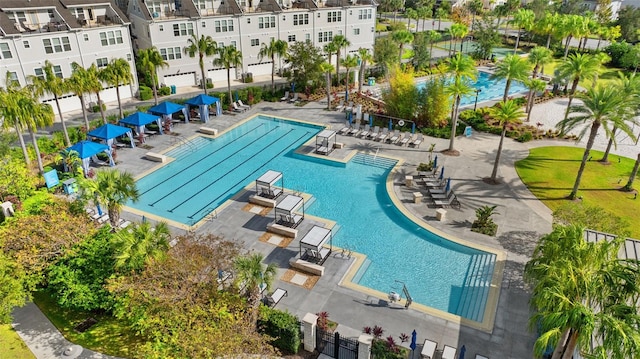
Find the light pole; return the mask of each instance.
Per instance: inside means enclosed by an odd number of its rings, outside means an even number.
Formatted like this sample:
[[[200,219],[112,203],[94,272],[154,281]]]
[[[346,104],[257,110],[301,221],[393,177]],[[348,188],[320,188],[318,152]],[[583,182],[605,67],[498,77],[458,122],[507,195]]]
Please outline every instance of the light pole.
[[[477,107],[478,96],[479,94],[482,90],[480,89],[475,89],[475,98],[474,107],[474,111],[476,111]]]

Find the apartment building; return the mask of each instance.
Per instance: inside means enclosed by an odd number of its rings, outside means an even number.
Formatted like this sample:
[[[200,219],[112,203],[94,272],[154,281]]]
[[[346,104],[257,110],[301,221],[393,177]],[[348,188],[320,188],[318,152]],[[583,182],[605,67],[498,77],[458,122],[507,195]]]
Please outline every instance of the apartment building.
[[[337,35],[344,35],[351,44],[344,52],[353,54],[360,48],[373,49],[375,30],[376,4],[374,0],[128,0],[118,0],[120,5],[126,7],[131,24],[134,48],[141,49],[156,46],[170,67],[158,69],[158,81],[166,85],[191,86],[200,84],[202,80],[197,57],[191,58],[183,52],[191,35],[212,37],[218,46],[233,45],[243,53],[243,65],[232,70],[231,79],[240,79],[243,74],[250,73],[254,76],[271,74],[271,58],[260,58],[258,54],[263,43],[269,43],[272,38],[286,41],[290,44],[297,41],[310,41],[320,49]],[[217,68],[212,65],[213,56],[205,60],[206,76],[211,81],[227,81],[227,71],[223,68]],[[276,69],[284,65],[277,60]]]
[[[0,0],[0,84],[5,84],[7,75],[24,86],[28,83],[28,75],[44,76],[42,68],[46,60],[52,62],[57,76],[67,78],[72,74],[72,63],[76,62],[86,68],[95,63],[101,69],[113,58],[124,58],[130,62],[134,83],[120,87],[120,95],[122,99],[130,98],[137,90],[137,79],[129,29],[129,21],[124,13],[112,1],[106,0],[98,2],[94,0]],[[63,112],[81,109],[80,98],[68,93],[60,101]],[[108,88],[105,83],[105,89],[101,94],[102,100],[106,102],[117,100],[115,88]],[[50,103],[55,107],[52,96],[45,94],[42,100]],[[87,103],[96,102],[95,95],[86,95],[85,99]]]

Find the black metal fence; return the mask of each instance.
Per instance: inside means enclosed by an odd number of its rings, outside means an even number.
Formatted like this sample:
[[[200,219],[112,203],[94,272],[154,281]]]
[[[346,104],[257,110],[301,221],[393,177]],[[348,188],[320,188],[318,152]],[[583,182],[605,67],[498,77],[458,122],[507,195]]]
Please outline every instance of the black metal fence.
[[[333,333],[322,329],[318,327],[316,335],[316,349],[321,353],[337,359],[358,359],[358,340],[341,336],[338,332]]]

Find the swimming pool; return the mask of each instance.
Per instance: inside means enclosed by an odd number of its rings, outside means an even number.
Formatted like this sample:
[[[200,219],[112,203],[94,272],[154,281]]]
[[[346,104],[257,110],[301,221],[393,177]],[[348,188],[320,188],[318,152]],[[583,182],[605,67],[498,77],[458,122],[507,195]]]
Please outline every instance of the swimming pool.
[[[475,88],[481,90],[478,94],[478,103],[490,100],[501,99],[503,95],[506,84],[505,80],[490,79],[491,75],[485,72],[479,72],[476,81],[471,85]],[[510,87],[509,92],[510,96],[527,90],[523,83],[516,81],[512,81]],[[460,106],[472,105],[475,101],[475,92],[473,95],[461,97],[461,101]],[[420,82],[416,85],[418,89],[424,88],[425,84],[424,82]]]
[[[381,292],[400,291],[396,279],[406,284],[415,302],[482,323],[497,255],[452,242],[431,233],[405,217],[394,205],[386,189],[386,179],[397,161],[358,153],[346,165],[295,153],[294,150],[317,134],[322,127],[258,116],[215,139],[197,137],[192,146],[181,146],[166,154],[177,159],[139,180],[140,200],[131,207],[188,224],[194,223],[243,188],[251,183],[268,169],[282,172],[286,188],[311,194],[316,199],[305,209],[306,213],[335,221],[340,228],[335,230],[334,245],[348,248],[366,255],[367,259],[354,278],[354,282]]]

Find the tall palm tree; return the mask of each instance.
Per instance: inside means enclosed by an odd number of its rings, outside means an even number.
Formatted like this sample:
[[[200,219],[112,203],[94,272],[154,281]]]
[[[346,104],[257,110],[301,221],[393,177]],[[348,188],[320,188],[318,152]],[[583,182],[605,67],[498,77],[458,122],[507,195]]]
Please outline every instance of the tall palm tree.
[[[106,204],[109,216],[110,223],[113,228],[116,228],[119,221],[121,208],[130,200],[136,202],[139,198],[139,192],[136,187],[136,183],[132,175],[126,172],[121,172],[115,169],[109,169],[102,171],[98,171],[95,180],[90,180],[84,181],[84,185],[86,193],[89,197],[94,196],[96,201]]]
[[[359,48],[358,52],[358,56],[359,56],[361,61],[360,65],[359,74],[359,78],[360,80],[358,84],[358,93],[362,93],[362,86],[364,82],[365,71],[367,64],[372,63],[373,61],[373,56],[371,53],[369,49],[363,48]]]
[[[624,187],[622,189],[625,191],[632,191],[633,189],[633,185],[638,172],[638,170],[640,167],[640,153],[639,153],[636,160],[634,164],[634,166],[628,180]]]
[[[512,22],[516,25],[518,29],[517,36],[514,49],[514,54],[516,54],[518,49],[521,31],[524,29],[526,31],[531,31],[534,25],[535,15],[533,11],[528,9],[518,9],[516,13],[514,14]]]
[[[578,85],[581,80],[592,79],[596,76],[599,71],[601,64],[600,60],[593,55],[576,53],[578,54],[573,54],[558,67],[560,77],[570,79],[571,83],[571,86],[567,108],[565,112],[564,120],[567,120],[570,108]]]
[[[61,150],[56,157],[56,164],[62,164],[64,172],[70,172],[75,176],[81,174],[79,170],[82,168],[82,158],[81,160],[77,151],[69,149]]]
[[[338,35],[334,36],[331,42],[335,45],[336,61],[336,76],[339,87],[340,81],[339,68],[341,61],[340,62],[341,56],[341,52],[343,48],[345,49],[351,45],[351,44],[348,40],[344,35]]]
[[[625,99],[616,88],[599,86],[595,88],[591,88],[584,94],[578,95],[584,104],[571,106],[570,112],[578,115],[564,119],[557,124],[557,128],[571,130],[580,126],[584,126],[578,137],[578,140],[582,139],[588,130],[589,134],[583,156],[573,188],[568,198],[575,199],[579,188],[582,175],[583,174],[590,151],[594,143],[598,130],[603,127],[607,137],[611,137],[611,131],[614,126],[621,130],[631,138],[635,138],[632,128],[622,119],[632,117],[625,113],[630,110],[630,106],[624,103]]]
[[[230,72],[232,67],[234,68],[242,65],[242,51],[237,50],[235,46],[228,45],[220,48],[218,53],[219,57],[213,60],[213,65],[226,68],[227,72],[228,92],[229,100],[229,104],[233,103],[232,99],[231,86]]]
[[[467,25],[460,23],[453,23],[449,29],[449,32],[452,40],[461,39],[461,48],[460,52],[462,53],[463,49],[463,40],[467,35],[469,31]],[[455,53],[455,43],[452,43],[449,50],[449,55],[450,57],[452,52]]]
[[[36,136],[36,133],[39,128],[43,128],[51,126],[53,124],[55,115],[54,115],[52,107],[48,104],[42,104],[30,93],[25,91],[19,102],[22,112],[21,116],[24,120],[23,121],[27,126],[35,152],[37,162],[40,174],[44,174],[44,168]]]
[[[272,38],[269,44],[262,43],[261,48],[258,54],[261,61],[265,57],[270,57],[272,64],[271,84],[272,90],[271,88],[272,93],[275,93],[275,57],[281,58],[287,54],[288,44],[285,40],[277,40],[274,38]]]
[[[565,14],[561,16],[561,19],[558,24],[559,29],[558,30],[566,39],[563,59],[567,59],[569,47],[571,39],[577,36],[581,33],[584,21],[582,16],[569,14]]]
[[[129,62],[123,58],[113,58],[109,63],[100,73],[100,78],[109,85],[115,87],[116,91],[120,119],[124,118],[122,104],[121,105],[120,86],[130,84],[133,80],[133,78]]]
[[[637,103],[640,95],[640,77],[633,73],[627,76],[621,72],[618,72],[618,77],[614,86],[618,89],[620,94],[627,99],[622,103],[633,106]],[[611,148],[616,142],[615,136],[618,128],[614,126],[606,148],[602,158],[598,161],[604,163],[608,163],[608,158]],[[633,116],[638,112],[631,108],[629,112],[626,113]]]
[[[87,75],[86,79],[87,83],[87,87],[89,91],[95,93],[97,99],[98,105],[100,111],[103,124],[107,124],[106,115],[103,106],[100,94],[103,89],[102,83],[100,79],[102,70],[98,69],[96,65],[92,64],[87,70]]]
[[[67,79],[67,83],[70,91],[72,92],[79,98],[81,105],[85,127],[89,132],[90,126],[87,113],[87,108],[85,99],[84,95],[91,92],[90,91],[87,81],[88,76],[87,70],[80,65],[76,62],[71,63],[72,71],[72,75]]]
[[[406,8],[405,11],[405,16],[408,20],[407,28],[409,32],[410,30],[411,32],[411,20],[415,19],[416,21],[416,33],[418,30],[418,13],[416,9],[410,8]]]
[[[471,81],[475,81],[477,76],[477,70],[475,66],[475,61],[467,55],[459,54],[447,60],[447,70],[453,74],[453,81],[446,88],[447,92],[452,98],[452,113],[451,117],[452,129],[448,151],[455,152],[455,141],[457,125],[457,120],[460,102],[462,96],[469,95],[474,91],[470,83]]]
[[[68,90],[67,82],[63,78],[56,75],[54,71],[54,65],[49,60],[45,60],[45,65],[41,68],[44,74],[43,78],[32,75],[28,76],[30,81],[34,86],[33,89],[38,96],[41,96],[45,94],[49,94],[53,95],[61,122],[66,146],[70,146],[71,144],[59,101],[59,97],[63,96]]]
[[[331,74],[334,70],[334,67],[328,62],[324,62],[320,64],[320,70],[325,74],[326,82],[326,87],[327,101],[328,105],[327,106],[327,110],[331,110]]]
[[[257,253],[247,256],[242,256],[235,259],[234,266],[236,273],[237,283],[243,285],[245,289],[245,295],[247,296],[250,308],[257,308],[260,298],[261,287],[266,286],[265,290],[270,291],[272,285],[278,268],[275,263],[271,263],[265,266],[262,262],[264,258],[262,254]]]
[[[434,30],[431,30],[427,32],[427,36],[430,46],[430,50],[429,54],[430,58],[429,63],[430,67],[432,64],[433,52],[433,48],[434,44],[442,38],[442,35],[438,32]]]
[[[532,78],[536,78],[538,75],[540,70],[547,64],[551,63],[553,60],[553,55],[552,51],[547,48],[537,46],[530,51],[528,55],[527,59],[533,66],[532,74]]]
[[[636,327],[639,318],[634,304],[640,291],[637,280],[638,266],[634,263],[618,259],[618,252],[624,241],[620,238],[592,243],[584,240],[584,228],[576,226],[556,226],[551,233],[541,238],[534,251],[532,258],[525,266],[525,280],[533,286],[533,294],[530,302],[534,313],[530,319],[530,327],[539,329],[542,333],[534,345],[535,354],[539,357],[548,346],[556,346],[552,359],[570,359],[576,348],[589,356],[598,352],[608,353],[602,357],[617,358],[635,357],[640,340]],[[592,335],[599,347],[591,351]]]
[[[427,6],[421,6],[417,8],[417,13],[418,19],[422,19],[422,30],[424,33],[425,29],[425,25],[426,19],[430,18],[433,13],[431,7]],[[416,31],[418,30],[417,27],[418,27],[418,23],[416,23]]]
[[[342,60],[342,64],[346,69],[347,76],[346,77],[346,89],[345,94],[346,92],[347,96],[346,100],[348,100],[349,89],[350,81],[350,71],[352,68],[356,68],[358,64],[358,57],[357,57],[353,55],[348,55]]]
[[[533,30],[538,34],[546,37],[546,43],[545,48],[549,49],[552,38],[556,34],[556,30],[559,26],[560,19],[560,15],[557,13],[552,13],[547,11],[544,16],[540,19],[536,20],[534,26]]]
[[[399,63],[402,63],[402,60],[404,52],[404,44],[408,44],[413,42],[414,36],[410,31],[406,30],[398,30],[393,32],[392,32],[391,36],[394,41],[399,45]]]
[[[158,83],[157,74],[157,69],[169,67],[168,62],[164,60],[159,52],[156,47],[150,47],[152,48],[142,49],[138,51],[138,57],[136,63],[139,71],[143,73],[148,74],[150,78],[154,96],[154,101],[156,105],[158,104],[157,83]]]
[[[491,115],[494,119],[498,120],[502,128],[501,136],[490,180],[494,183],[496,183],[496,178],[505,136],[509,124],[519,123],[524,114],[520,106],[512,100],[500,102],[496,107],[491,107]]]
[[[193,33],[188,40],[188,45],[184,49],[184,53],[189,56],[193,58],[197,55],[199,59],[199,66],[201,71],[202,85],[203,91],[206,96],[207,93],[207,77],[205,73],[204,62],[204,58],[215,54],[217,50],[217,43],[213,40],[211,36],[207,36],[203,35],[199,38]]]
[[[448,13],[446,9],[442,7],[438,7],[435,12],[435,15],[438,20],[438,30],[436,31],[440,32],[441,30],[441,21],[444,17],[446,19],[448,15]]]
[[[545,90],[547,83],[537,78],[531,78],[529,79],[525,79],[523,82],[529,90],[528,97],[525,109],[527,116],[526,121],[529,122],[537,91],[538,92]]]
[[[21,108],[19,104],[20,97],[21,95],[19,85],[9,82],[10,77],[6,76],[7,82],[6,89],[0,87],[0,118],[2,118],[1,125],[4,130],[8,130],[12,128],[15,130],[22,150],[26,165],[31,166],[31,160],[23,136],[23,131],[27,126],[20,114],[21,114]]]
[[[142,222],[134,225],[124,230],[118,231],[114,237],[115,268],[124,273],[132,271],[138,272],[144,269],[146,263],[152,259],[156,260],[164,258],[169,248],[169,243],[171,238],[171,234],[168,225],[164,222],[160,222],[153,228],[149,222]]]
[[[507,101],[511,84],[513,80],[522,81],[527,78],[530,70],[530,64],[523,58],[517,55],[510,54],[497,64],[495,71],[491,78],[498,79],[502,79],[506,80],[503,96],[503,102]]]

